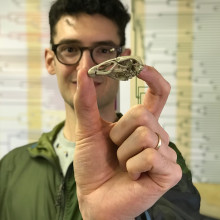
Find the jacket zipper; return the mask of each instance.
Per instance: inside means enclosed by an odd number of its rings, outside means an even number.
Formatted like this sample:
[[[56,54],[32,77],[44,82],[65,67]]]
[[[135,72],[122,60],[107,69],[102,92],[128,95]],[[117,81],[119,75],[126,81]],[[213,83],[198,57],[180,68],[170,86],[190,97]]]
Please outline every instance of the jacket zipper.
[[[59,220],[63,220],[64,215],[65,201],[65,179],[62,175],[61,179],[62,178],[61,184],[60,184],[58,192],[56,201],[56,205],[58,208],[58,214],[59,212],[58,216],[59,214],[58,218]]]
[[[59,208],[59,218],[57,219],[62,220],[63,220],[65,216],[66,202],[66,198],[65,193],[66,195],[66,189],[67,179],[68,179],[70,174],[74,175],[73,174],[73,172],[71,168],[72,165],[70,165],[67,170],[65,177],[63,176],[62,171],[60,175],[62,180],[61,182],[61,186],[60,184],[57,198],[57,202],[56,202]]]

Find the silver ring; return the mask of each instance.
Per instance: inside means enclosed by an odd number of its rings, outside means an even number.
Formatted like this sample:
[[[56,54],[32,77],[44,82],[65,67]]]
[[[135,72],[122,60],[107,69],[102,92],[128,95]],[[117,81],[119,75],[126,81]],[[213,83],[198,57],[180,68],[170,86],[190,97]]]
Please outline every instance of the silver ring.
[[[160,146],[161,148],[162,143],[160,135],[157,133],[156,134],[158,137],[158,142],[156,148],[155,146],[155,150],[159,150]]]

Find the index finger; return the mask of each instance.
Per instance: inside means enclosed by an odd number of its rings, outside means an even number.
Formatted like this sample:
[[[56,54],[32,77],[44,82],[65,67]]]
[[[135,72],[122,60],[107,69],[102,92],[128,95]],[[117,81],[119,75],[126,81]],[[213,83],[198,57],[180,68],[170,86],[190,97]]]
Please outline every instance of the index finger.
[[[171,87],[170,85],[155,68],[150,66],[144,65],[143,69],[137,77],[145,81],[149,87],[148,88],[145,94],[143,102],[144,106],[158,119],[164,107],[170,92]]]

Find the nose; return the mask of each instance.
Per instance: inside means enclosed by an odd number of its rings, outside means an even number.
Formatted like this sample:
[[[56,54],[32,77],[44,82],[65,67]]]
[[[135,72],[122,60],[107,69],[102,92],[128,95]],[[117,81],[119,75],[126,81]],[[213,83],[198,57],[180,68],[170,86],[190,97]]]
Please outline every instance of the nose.
[[[82,56],[78,64],[77,65],[77,71],[83,68],[84,69],[88,70],[87,71],[92,67],[95,65],[95,64],[92,58],[89,50],[84,50],[82,54]]]

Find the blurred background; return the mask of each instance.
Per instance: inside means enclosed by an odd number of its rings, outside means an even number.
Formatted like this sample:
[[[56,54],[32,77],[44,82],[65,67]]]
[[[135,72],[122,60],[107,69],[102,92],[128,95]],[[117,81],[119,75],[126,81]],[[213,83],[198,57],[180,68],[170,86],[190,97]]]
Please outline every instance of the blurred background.
[[[220,218],[220,111],[220,0],[122,0],[132,14],[132,20],[127,29],[127,46],[132,48],[132,54],[140,56],[145,63],[154,67],[168,80],[172,87],[171,93],[160,119],[161,124],[170,135],[170,140],[178,146],[192,172],[194,182],[201,194],[202,198],[201,210],[203,214]],[[48,11],[52,1],[34,0],[10,0],[6,1],[0,0],[1,4],[0,11],[0,158],[15,147],[37,140],[41,133],[48,131],[56,124],[65,118],[63,101],[59,94],[55,77],[48,74],[44,64],[44,49],[49,46],[49,38]],[[147,86],[135,78],[130,81],[121,83],[117,103],[117,109],[123,113],[131,106],[141,102]]]

